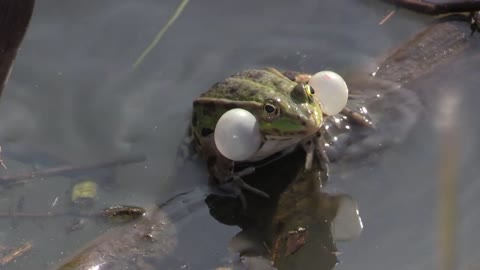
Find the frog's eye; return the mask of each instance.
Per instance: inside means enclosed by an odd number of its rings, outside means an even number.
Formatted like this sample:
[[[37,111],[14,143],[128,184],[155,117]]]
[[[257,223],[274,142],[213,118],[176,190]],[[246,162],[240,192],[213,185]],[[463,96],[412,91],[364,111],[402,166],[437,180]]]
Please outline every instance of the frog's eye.
[[[269,114],[271,114],[275,112],[276,108],[274,106],[270,104],[266,104],[264,107],[265,111]]]
[[[309,85],[304,85],[305,92],[309,95],[313,95],[315,94],[315,90]]]
[[[268,99],[264,104],[264,106],[263,108],[265,113],[267,117],[267,119],[271,120],[279,116],[280,114],[280,110],[278,104],[273,100]]]

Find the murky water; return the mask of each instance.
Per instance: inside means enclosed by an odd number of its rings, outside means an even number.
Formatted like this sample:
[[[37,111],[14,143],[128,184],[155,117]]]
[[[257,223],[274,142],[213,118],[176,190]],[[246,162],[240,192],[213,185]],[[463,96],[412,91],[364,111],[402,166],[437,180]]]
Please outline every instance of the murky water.
[[[0,103],[0,140],[8,169],[4,175],[43,166],[48,162],[82,163],[108,159],[132,153],[144,153],[148,162],[122,167],[114,172],[115,184],[111,189],[100,189],[98,208],[118,203],[151,206],[155,201],[168,198],[174,191],[190,186],[205,185],[195,171],[189,181],[175,182],[166,180],[173,166],[177,144],[181,141],[192,100],[214,82],[236,71],[249,67],[273,66],[283,69],[314,71],[329,69],[342,73],[371,72],[386,53],[426,25],[431,19],[404,11],[398,12],[382,27],[377,24],[393,7],[372,1],[272,1],[191,1],[181,16],[137,71],[132,71],[132,64],[175,10],[179,1],[101,1],[38,1],[34,16],[15,65],[13,74]],[[349,193],[358,201],[365,226],[364,234],[355,241],[339,245],[341,262],[336,269],[431,269],[436,267],[438,239],[438,191],[439,157],[444,155],[444,142],[438,134],[439,127],[450,121],[442,115],[444,99],[456,99],[459,106],[452,112],[457,118],[451,124],[458,132],[455,142],[459,145],[461,174],[458,179],[458,252],[460,269],[473,269],[478,249],[480,217],[476,208],[480,186],[476,161],[480,159],[478,138],[479,132],[476,77],[479,56],[470,51],[456,61],[430,75],[414,87],[420,91],[426,109],[412,133],[402,144],[387,150],[365,166],[336,166],[329,189]],[[67,233],[64,228],[69,218],[45,219],[0,219],[0,245],[17,246],[26,241],[33,241],[33,250],[6,269],[44,269],[82,245],[110,225],[101,222],[89,221],[83,230]],[[24,196],[24,211],[60,211],[69,206],[71,186],[76,177],[47,178],[0,192],[0,210],[8,212]],[[218,242],[222,244],[235,229],[223,226]],[[188,258],[193,250],[184,250],[181,257]]]

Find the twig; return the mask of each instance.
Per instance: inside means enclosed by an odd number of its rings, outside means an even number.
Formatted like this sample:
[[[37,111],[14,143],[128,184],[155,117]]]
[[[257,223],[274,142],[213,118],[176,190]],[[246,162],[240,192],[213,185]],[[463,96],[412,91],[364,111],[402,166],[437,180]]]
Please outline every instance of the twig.
[[[32,244],[31,242],[27,242],[22,246],[0,259],[0,265],[3,266],[4,266],[10,263],[15,260],[19,257],[23,255],[31,249],[33,245]]]
[[[391,11],[378,23],[378,25],[382,25],[394,15],[396,11],[396,9],[395,9]]]
[[[10,184],[10,183],[34,178],[37,177],[44,177],[58,175],[69,172],[73,172],[87,170],[106,168],[110,167],[126,165],[126,164],[142,162],[146,160],[146,157],[143,155],[134,155],[136,156],[131,156],[97,163],[74,166],[70,165],[44,169],[42,170],[27,172],[14,175],[0,177],[0,184]]]
[[[133,65],[134,70],[135,69],[142,63],[144,59],[158,43],[165,33],[169,28],[176,20],[178,17],[182,12],[189,1],[190,0],[183,0],[177,8],[174,14],[169,20],[165,26],[158,32],[154,39],[150,44],[142,53],[136,60]]]
[[[6,170],[8,169],[3,160],[2,155],[2,149],[0,145],[0,165]]]

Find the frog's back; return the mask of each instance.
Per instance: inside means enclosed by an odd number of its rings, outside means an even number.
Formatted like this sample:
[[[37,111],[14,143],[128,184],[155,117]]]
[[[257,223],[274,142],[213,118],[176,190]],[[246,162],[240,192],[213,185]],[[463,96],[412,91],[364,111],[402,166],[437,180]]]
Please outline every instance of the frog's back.
[[[234,101],[257,102],[263,103],[265,99],[275,95],[289,95],[288,90],[292,89],[296,84],[281,74],[267,69],[248,69],[234,74],[223,81],[215,84],[207,91],[200,96],[201,97],[194,102],[194,107],[200,103],[198,101],[206,98],[219,99]]]

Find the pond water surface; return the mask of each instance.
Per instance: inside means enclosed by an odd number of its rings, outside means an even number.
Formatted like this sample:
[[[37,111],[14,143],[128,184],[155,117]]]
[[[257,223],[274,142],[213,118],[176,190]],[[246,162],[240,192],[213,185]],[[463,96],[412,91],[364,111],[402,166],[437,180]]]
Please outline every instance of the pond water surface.
[[[131,65],[173,13],[180,1],[116,0],[90,1],[51,0],[38,2],[30,26],[16,61],[12,75],[0,103],[0,140],[8,169],[4,175],[60,162],[81,163],[99,161],[133,153],[146,154],[147,162],[122,167],[113,173],[116,182],[111,189],[100,189],[96,208],[119,203],[147,206],[170,197],[172,193],[185,187],[206,185],[202,172],[193,172],[188,181],[173,182],[166,177],[172,172],[177,147],[185,131],[192,100],[215,82],[234,72],[247,68],[268,66],[310,72],[328,69],[343,74],[372,72],[382,57],[429,23],[433,19],[401,10],[383,25],[377,25],[393,7],[373,1],[317,1],[313,0],[287,1],[191,1],[158,45],[136,71]],[[360,238],[351,242],[339,244],[340,262],[336,269],[434,269],[438,262],[438,193],[439,157],[445,154],[437,128],[446,122],[444,100],[456,99],[459,105],[451,112],[457,118],[450,124],[458,131],[455,141],[460,149],[458,186],[457,239],[458,269],[474,269],[478,268],[480,214],[478,210],[480,187],[478,161],[480,157],[478,137],[480,130],[477,75],[480,67],[479,55],[472,50],[427,77],[414,86],[422,98],[424,110],[412,132],[402,143],[387,150],[361,166],[353,164],[334,166],[329,189],[351,194],[358,202],[365,229]],[[4,269],[45,269],[84,244],[110,225],[99,222],[89,222],[83,230],[67,233],[64,228],[69,218],[0,220],[0,245],[17,246],[26,240],[34,243],[33,250]],[[24,198],[24,210],[29,212],[62,210],[68,206],[73,178],[52,177],[1,191],[0,211],[15,208],[19,199]],[[210,244],[220,246],[237,229],[222,226],[218,241]],[[186,259],[191,254],[180,254]]]

